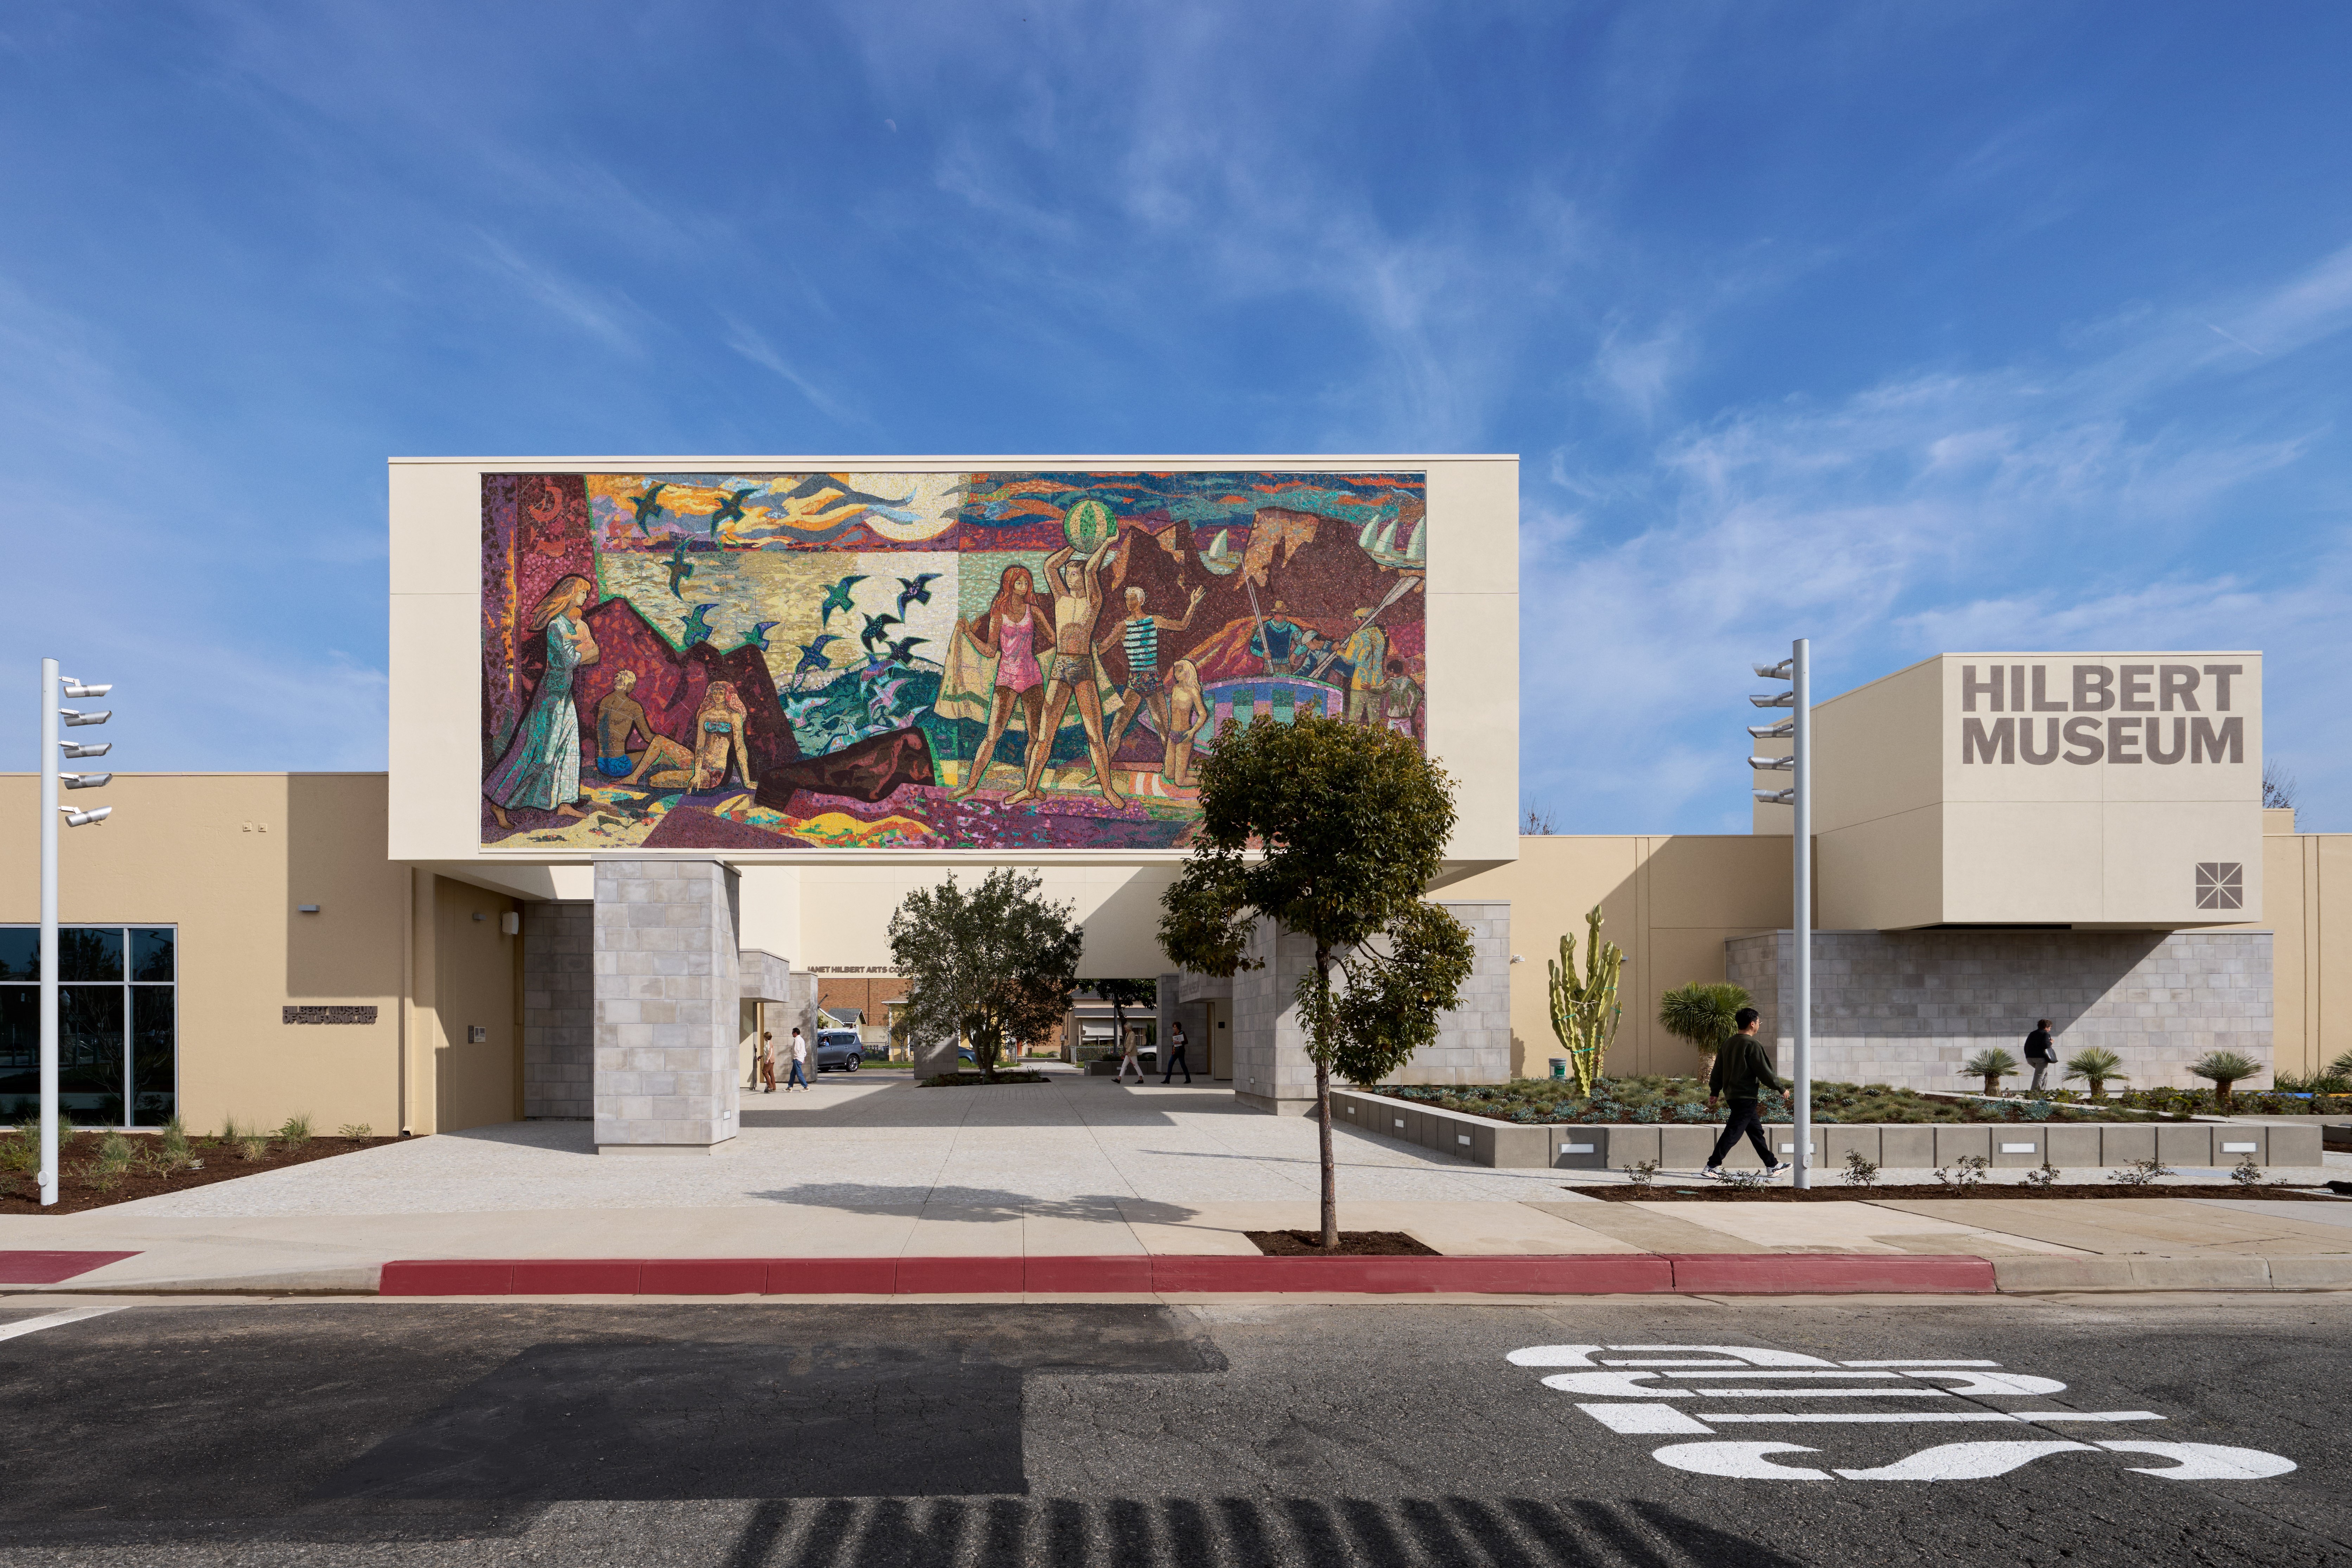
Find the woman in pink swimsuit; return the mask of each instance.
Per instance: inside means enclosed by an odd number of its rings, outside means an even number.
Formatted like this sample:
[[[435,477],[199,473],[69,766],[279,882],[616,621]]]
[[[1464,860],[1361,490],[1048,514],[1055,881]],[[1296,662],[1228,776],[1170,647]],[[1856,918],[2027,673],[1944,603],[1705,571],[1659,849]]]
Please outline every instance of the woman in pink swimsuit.
[[[1013,565],[1004,569],[998,594],[982,614],[966,627],[976,645],[998,660],[990,720],[985,740],[976,754],[970,775],[953,794],[954,798],[968,795],[979,786],[990,766],[1016,700],[1022,705],[1030,747],[1051,744],[1051,737],[1042,737],[1044,674],[1035,653],[1041,643],[1050,644],[1055,633],[1050,606],[1034,595],[1033,576],[1027,567]]]

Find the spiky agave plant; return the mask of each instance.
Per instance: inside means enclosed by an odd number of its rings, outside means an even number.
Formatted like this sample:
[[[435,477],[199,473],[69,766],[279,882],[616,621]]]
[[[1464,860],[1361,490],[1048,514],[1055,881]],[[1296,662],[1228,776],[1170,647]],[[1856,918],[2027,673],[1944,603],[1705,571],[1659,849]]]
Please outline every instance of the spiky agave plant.
[[[2122,1060],[2116,1053],[2105,1047],[2093,1047],[2082,1049],[2066,1058],[2063,1076],[2067,1081],[2081,1079],[2088,1081],[2092,1100],[2105,1100],[2105,1086],[2110,1081],[2128,1081],[2129,1075],[2122,1069]]]
[[[2191,1075],[2212,1081],[2217,1105],[2225,1108],[2231,1104],[2233,1083],[2253,1078],[2264,1070],[2261,1064],[2237,1051],[2211,1050],[2189,1066]]]

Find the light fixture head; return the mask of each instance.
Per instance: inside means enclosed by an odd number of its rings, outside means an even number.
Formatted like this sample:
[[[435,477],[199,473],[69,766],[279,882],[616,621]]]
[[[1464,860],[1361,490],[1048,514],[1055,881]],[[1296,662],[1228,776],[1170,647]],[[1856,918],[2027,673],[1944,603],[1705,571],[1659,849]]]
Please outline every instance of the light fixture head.
[[[73,727],[103,724],[112,717],[110,710],[88,712],[67,709],[59,709],[60,715],[67,726]]]
[[[102,742],[81,743],[60,741],[61,756],[68,759],[75,759],[104,756],[110,751],[111,742]]]
[[[298,912],[305,914],[315,914],[320,912],[320,906],[314,904],[302,904],[298,906]]]
[[[1796,705],[1793,690],[1769,694],[1750,694],[1749,700],[1753,706],[1765,709],[1779,708],[1792,708]]]
[[[85,684],[69,676],[63,679],[62,694],[67,697],[79,699],[107,696],[110,691],[111,683]]]
[[[111,807],[100,807],[84,811],[60,806],[59,810],[66,819],[68,826],[76,826],[102,823],[111,813]]]
[[[102,787],[109,784],[111,778],[111,773],[59,773],[59,781],[67,789],[82,789]]]
[[[1781,756],[1772,757],[1751,755],[1748,760],[1751,768],[1760,771],[1793,771],[1796,759],[1792,756]]]
[[[1757,802],[1763,804],[1793,805],[1796,793],[1792,787],[1777,791],[1765,791],[1759,790],[1752,792]]]
[[[1769,665],[1759,663],[1751,665],[1754,674],[1764,679],[1789,679],[1793,677],[1793,658]]]
[[[1790,738],[1793,736],[1795,728],[1793,718],[1768,726],[1748,726],[1748,731],[1753,738],[1760,740]]]

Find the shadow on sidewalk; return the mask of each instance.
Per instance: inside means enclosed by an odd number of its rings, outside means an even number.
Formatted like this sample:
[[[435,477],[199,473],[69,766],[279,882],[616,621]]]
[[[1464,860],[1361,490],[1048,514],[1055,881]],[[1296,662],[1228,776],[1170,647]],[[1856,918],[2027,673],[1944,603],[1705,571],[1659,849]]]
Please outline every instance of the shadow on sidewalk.
[[[811,1183],[786,1188],[753,1192],[751,1196],[777,1203],[871,1214],[916,1215],[927,1208],[947,1207],[963,1211],[962,1218],[1013,1219],[1026,1216],[1150,1224],[1182,1224],[1198,1216],[1199,1210],[1157,1201],[1104,1195],[1046,1199],[1013,1191],[943,1185],[883,1185],[856,1183]]]

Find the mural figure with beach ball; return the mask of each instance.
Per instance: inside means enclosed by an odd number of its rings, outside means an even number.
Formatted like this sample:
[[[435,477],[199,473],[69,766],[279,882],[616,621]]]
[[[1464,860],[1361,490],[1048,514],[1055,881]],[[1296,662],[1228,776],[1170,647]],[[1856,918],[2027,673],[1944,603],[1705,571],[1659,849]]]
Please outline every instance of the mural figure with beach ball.
[[[1095,634],[1105,599],[1099,573],[1115,542],[1119,527],[1108,506],[1090,497],[1069,507],[1063,522],[1066,546],[1045,558],[1042,572],[1054,595],[1055,650],[1045,689],[1045,716],[1029,748],[1024,787],[1007,805],[1037,798],[1052,744],[1067,705],[1074,696],[1080,711],[1097,788],[1106,802],[1117,809],[1128,804],[1114,784],[1096,666]]]

